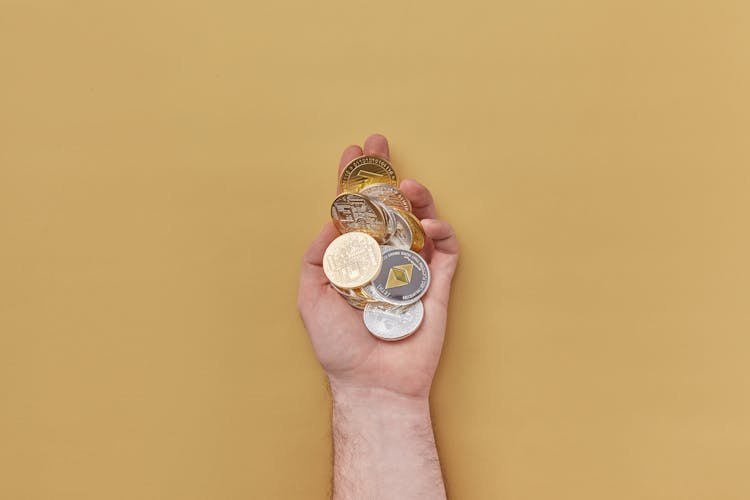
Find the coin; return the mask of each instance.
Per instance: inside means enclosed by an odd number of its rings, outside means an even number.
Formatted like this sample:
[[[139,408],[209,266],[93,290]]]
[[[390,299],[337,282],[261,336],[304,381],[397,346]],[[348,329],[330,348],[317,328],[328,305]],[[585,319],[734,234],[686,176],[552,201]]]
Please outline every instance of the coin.
[[[358,309],[363,310],[364,310],[367,305],[370,301],[363,299],[359,299],[361,298],[347,296],[345,298],[350,305]]]
[[[338,287],[332,283],[330,283],[333,289],[337,291],[341,295],[346,297],[350,295],[349,289],[343,288]]]
[[[384,183],[366,185],[360,192],[369,197],[377,199],[390,208],[406,211],[411,211],[411,204],[402,192],[395,185]]]
[[[379,294],[373,285],[371,283],[362,288],[363,292],[368,296],[372,298],[373,301],[378,302],[386,302]]]
[[[360,231],[368,234],[380,242],[384,242],[391,234],[390,215],[386,215],[381,204],[363,195],[356,193],[342,193],[333,200],[331,207],[331,216],[334,224],[340,232],[345,233],[353,231]]]
[[[388,241],[388,245],[404,249],[411,249],[413,242],[413,238],[412,231],[409,224],[403,216],[397,211],[392,211],[392,214],[396,222],[396,230]]]
[[[353,159],[343,170],[339,180],[340,186],[342,192],[358,192],[368,185],[382,183],[391,184],[397,187],[398,183],[396,173],[388,162],[384,159],[371,155],[367,155]]]
[[[409,212],[399,211],[398,213],[407,221],[412,233],[412,243],[411,250],[418,252],[424,248],[425,240],[425,235],[424,230],[420,221],[413,213]]]
[[[333,285],[340,288],[353,288],[360,287],[372,281],[379,273],[382,263],[382,255],[377,241],[367,234],[360,232],[351,232],[340,235],[330,243],[323,256],[323,269],[326,276]]]
[[[379,204],[384,213],[386,217],[386,223],[387,233],[384,241],[388,241],[395,233],[397,229],[397,220],[395,216],[395,210],[388,207],[384,205],[380,202],[377,201],[374,203]]]
[[[368,330],[375,336],[383,340],[393,341],[402,339],[407,337],[416,331],[422,322],[424,315],[424,308],[421,300],[413,304],[405,306],[396,306],[380,303],[368,303],[364,309],[364,322]]]
[[[416,302],[426,293],[430,282],[430,273],[427,263],[419,254],[410,250],[402,249],[384,251],[382,255],[382,264],[380,272],[373,280],[372,284],[378,298],[393,305],[404,305]]]

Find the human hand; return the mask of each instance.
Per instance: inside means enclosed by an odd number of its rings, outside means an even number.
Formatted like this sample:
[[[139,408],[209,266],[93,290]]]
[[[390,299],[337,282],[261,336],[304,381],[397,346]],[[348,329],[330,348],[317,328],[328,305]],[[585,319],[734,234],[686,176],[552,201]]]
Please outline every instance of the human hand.
[[[351,391],[384,391],[392,395],[423,399],[428,397],[432,381],[439,359],[444,339],[451,283],[458,260],[458,243],[450,224],[437,218],[437,211],[430,192],[416,181],[407,179],[401,183],[400,189],[412,203],[414,213],[422,222],[426,236],[426,243],[422,254],[428,262],[431,273],[431,284],[427,293],[422,299],[425,311],[424,321],[415,334],[401,341],[386,342],[373,337],[364,325],[361,311],[352,307],[330,285],[323,271],[322,260],[325,249],[339,233],[329,221],[304,255],[299,285],[298,306],[318,359],[328,375],[332,392]],[[389,159],[388,141],[381,135],[372,135],[365,141],[364,150],[357,145],[346,148],[340,160],[339,173],[353,159],[364,154],[377,156]]]

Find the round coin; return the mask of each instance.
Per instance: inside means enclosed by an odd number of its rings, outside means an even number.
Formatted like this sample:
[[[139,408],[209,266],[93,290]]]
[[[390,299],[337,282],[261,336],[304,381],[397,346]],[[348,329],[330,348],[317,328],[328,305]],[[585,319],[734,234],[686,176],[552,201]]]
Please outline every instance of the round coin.
[[[363,286],[373,280],[379,273],[382,263],[382,255],[377,241],[367,234],[360,232],[350,232],[341,235],[332,241],[327,248],[323,257],[323,269],[326,276],[332,284],[339,288],[354,288]]]
[[[353,159],[342,171],[339,182],[340,186],[342,192],[358,192],[368,185],[383,183],[398,186],[397,176],[391,165],[384,159],[371,155],[367,155]]]
[[[369,197],[375,198],[390,208],[406,211],[411,211],[411,204],[402,192],[395,185],[384,183],[368,185],[361,190],[361,193]]]
[[[404,305],[416,302],[426,293],[430,282],[430,274],[428,266],[424,259],[417,253],[406,249],[385,250],[382,255],[382,266],[380,272],[372,283],[376,296],[384,301],[394,305]]]
[[[356,231],[368,234],[380,242],[384,242],[391,233],[389,225],[390,219],[384,212],[382,205],[361,194],[353,193],[342,193],[333,200],[331,207],[331,216],[334,224],[341,233]]]
[[[394,306],[382,303],[368,303],[364,309],[364,322],[368,330],[375,336],[383,340],[392,341],[403,339],[415,332],[421,324],[424,317],[424,308],[421,300],[413,304],[405,306]]]

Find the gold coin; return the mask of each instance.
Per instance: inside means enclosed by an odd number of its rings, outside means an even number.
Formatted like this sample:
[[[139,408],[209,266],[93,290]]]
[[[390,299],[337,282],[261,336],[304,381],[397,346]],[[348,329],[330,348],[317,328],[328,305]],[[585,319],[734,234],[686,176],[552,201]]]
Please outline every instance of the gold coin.
[[[365,292],[364,287],[360,287],[352,289],[351,288],[352,295],[357,298],[364,301],[370,301],[374,300],[370,295]]]
[[[382,263],[382,255],[378,242],[370,236],[361,232],[348,232],[334,239],[325,251],[323,258],[323,269],[326,276],[332,284],[339,288],[355,288],[363,286],[372,281],[379,273]]]
[[[345,233],[356,231],[365,233],[373,237],[379,242],[384,242],[391,233],[389,225],[389,221],[381,205],[365,196],[357,193],[343,193],[335,198],[331,206],[331,216],[334,224],[340,232]]]
[[[425,235],[424,230],[418,218],[412,212],[399,211],[399,214],[407,221],[412,233],[412,240],[411,251],[418,252],[424,248],[425,240]]]
[[[388,207],[399,210],[408,212],[411,211],[411,204],[402,192],[395,186],[391,184],[380,183],[366,186],[361,190],[361,193],[367,196],[378,200]]]
[[[397,186],[398,182],[396,174],[391,165],[384,159],[371,155],[367,155],[353,159],[344,169],[340,177],[340,187],[342,192],[358,192],[368,185],[381,183],[390,184]]]

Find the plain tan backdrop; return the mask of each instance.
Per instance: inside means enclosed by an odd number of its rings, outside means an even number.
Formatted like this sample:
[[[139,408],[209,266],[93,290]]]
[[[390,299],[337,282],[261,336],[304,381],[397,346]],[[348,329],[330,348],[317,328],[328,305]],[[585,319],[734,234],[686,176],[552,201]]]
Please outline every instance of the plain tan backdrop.
[[[558,500],[726,500],[750,498],[750,236],[748,229],[750,174],[750,7],[746,1],[629,1],[419,2],[42,1],[0,0],[0,499],[324,499],[329,493],[330,455],[328,393],[295,308],[298,264],[306,244],[326,221],[340,150],[376,131],[391,138],[395,169],[428,185],[460,237],[463,253],[454,291],[447,341],[432,396],[435,429],[450,496],[459,499]]]

